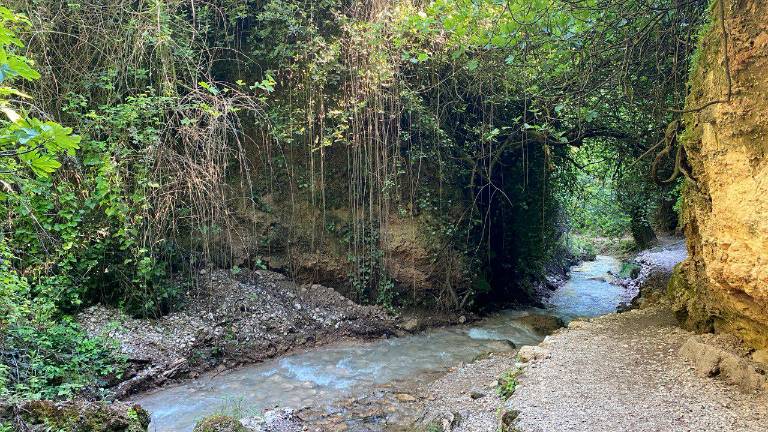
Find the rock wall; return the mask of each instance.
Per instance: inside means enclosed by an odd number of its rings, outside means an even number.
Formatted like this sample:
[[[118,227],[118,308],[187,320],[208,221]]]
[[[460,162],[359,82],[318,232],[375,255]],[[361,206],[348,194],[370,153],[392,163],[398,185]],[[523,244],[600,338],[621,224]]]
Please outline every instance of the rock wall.
[[[690,258],[680,266],[670,285],[670,293],[680,318],[689,326],[701,331],[729,332],[735,334],[753,347],[768,347],[768,158],[768,98],[768,2],[761,0],[724,0],[723,7],[716,1],[711,7],[712,23],[703,35],[691,77],[691,86],[684,118],[686,129],[682,137],[685,151],[682,166],[690,174],[685,187],[684,223]]]

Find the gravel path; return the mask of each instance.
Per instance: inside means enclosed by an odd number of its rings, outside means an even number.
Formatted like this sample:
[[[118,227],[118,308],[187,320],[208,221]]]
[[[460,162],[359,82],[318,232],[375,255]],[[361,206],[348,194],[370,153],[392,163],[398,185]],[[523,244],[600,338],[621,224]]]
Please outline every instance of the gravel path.
[[[488,357],[460,367],[430,384],[423,392],[429,399],[420,423],[424,425],[440,425],[444,431],[461,432],[485,432],[496,431],[500,422],[500,409],[503,405],[503,400],[498,396],[496,388],[498,378],[513,367],[515,362],[514,353],[493,353]]]
[[[735,387],[714,379],[700,377],[678,354],[679,348],[692,334],[678,327],[671,312],[663,307],[652,307],[619,314],[613,314],[587,321],[576,321],[567,329],[547,338],[542,345],[549,353],[548,358],[532,361],[521,378],[521,384],[506,406],[520,412],[516,426],[520,432],[569,431],[654,431],[662,432],[703,431],[768,432],[768,396],[741,393]]]

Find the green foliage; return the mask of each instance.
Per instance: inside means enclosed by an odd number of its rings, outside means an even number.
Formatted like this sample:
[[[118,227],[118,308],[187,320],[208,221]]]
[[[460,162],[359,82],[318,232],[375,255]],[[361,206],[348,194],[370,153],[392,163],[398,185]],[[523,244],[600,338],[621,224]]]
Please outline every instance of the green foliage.
[[[494,1],[370,2],[289,0],[194,2],[101,2],[99,9],[49,0],[10,1],[30,14],[28,19],[0,6],[0,194],[5,291],[2,335],[29,364],[24,376],[12,375],[5,357],[0,372],[6,392],[33,397],[73,393],[113,370],[104,342],[86,338],[67,316],[94,302],[109,303],[141,317],[171,311],[193,287],[200,267],[233,268],[231,238],[242,238],[293,257],[308,253],[336,253],[347,260],[347,281],[360,301],[398,307],[403,289],[386,268],[394,253],[386,227],[396,218],[418,224],[418,243],[429,255],[411,260],[427,277],[430,289],[414,290],[426,304],[457,308],[518,297],[543,273],[565,241],[566,226],[583,235],[619,236],[629,231],[640,237],[655,222],[659,201],[676,201],[677,188],[650,183],[645,165],[635,160],[656,143],[673,116],[664,107],[678,103],[684,90],[676,61],[687,56],[701,18],[700,0],[671,5],[661,1]],[[289,227],[263,238],[252,220],[262,210]],[[95,365],[90,374],[81,370],[86,361]],[[61,358],[49,355],[56,349],[69,354]],[[34,38],[24,36],[34,22]]]
[[[565,206],[565,210],[569,217],[570,226],[573,233],[590,236],[620,237],[629,232],[630,217],[625,211],[618,199],[618,194],[616,182],[605,170],[611,168],[613,158],[604,156],[595,163],[589,160],[579,160],[586,169],[578,169],[572,174],[573,182],[564,186],[560,192]],[[578,151],[572,156],[578,160],[585,151]]]
[[[516,390],[518,383],[518,378],[522,373],[522,369],[518,368],[515,368],[504,373],[498,380],[497,393],[505,400],[509,399],[513,395]]]
[[[83,265],[73,251],[81,247],[82,234],[78,229],[83,214],[75,211],[83,205],[67,183],[53,181],[52,174],[62,166],[59,157],[72,157],[80,147],[81,137],[72,134],[72,130],[52,121],[44,121],[27,115],[18,99],[29,99],[28,95],[10,86],[21,80],[39,79],[40,75],[33,67],[33,62],[17,52],[23,45],[15,33],[29,26],[28,19],[0,6],[0,85],[0,107],[6,119],[0,121],[0,203],[5,213],[4,231],[0,236],[0,354],[0,394],[4,399],[41,398],[56,399],[70,397],[88,386],[94,386],[101,377],[118,373],[121,361],[110,353],[115,349],[104,340],[90,338],[69,318],[60,313],[61,307],[79,304],[78,286],[69,273],[76,265]],[[55,265],[57,272],[45,271]]]
[[[572,255],[581,259],[590,260],[594,258],[597,253],[597,249],[591,237],[587,236],[568,234],[565,241],[565,245],[567,249]]]
[[[120,374],[122,359],[114,354],[115,348],[109,341],[99,338],[90,338],[69,318],[60,314],[50,294],[54,286],[32,286],[26,278],[10,267],[11,254],[5,241],[0,241],[0,309],[4,311],[0,318],[0,337],[2,344],[0,351],[0,397],[11,400],[26,399],[59,399],[71,397],[87,387],[95,387],[107,376]]]
[[[31,99],[28,95],[12,86],[19,80],[34,80],[40,78],[40,74],[34,69],[32,61],[17,52],[25,46],[18,37],[17,32],[26,28],[30,24],[27,18],[14,13],[7,8],[0,6],[0,110],[5,117],[0,117],[0,180],[23,181],[14,175],[24,176],[23,170],[28,169],[36,176],[45,178],[62,165],[56,158],[64,154],[72,156],[77,148],[80,138],[72,134],[72,130],[52,121],[45,121],[29,116],[20,109],[22,105],[19,99]],[[6,189],[11,186],[4,182]]]
[[[424,430],[424,432],[444,432],[444,429],[441,423],[436,420],[429,423]]]

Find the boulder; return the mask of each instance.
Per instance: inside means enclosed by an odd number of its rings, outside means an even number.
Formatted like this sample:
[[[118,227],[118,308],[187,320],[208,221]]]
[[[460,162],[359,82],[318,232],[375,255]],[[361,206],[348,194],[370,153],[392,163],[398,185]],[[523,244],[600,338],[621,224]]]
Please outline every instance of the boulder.
[[[768,377],[766,377],[766,368],[765,364],[753,361],[742,351],[740,352],[738,344],[729,339],[726,335],[697,335],[689,338],[680,349],[680,355],[692,362],[696,371],[700,376],[709,377],[718,377],[729,383],[736,385],[745,392],[754,392],[768,390]]]
[[[197,423],[192,432],[250,432],[240,421],[232,417],[221,415],[213,415],[203,419]]]
[[[34,432],[60,431],[77,432],[147,432],[150,421],[149,413],[140,406],[121,403],[89,402],[78,401],[58,402],[40,400],[23,402],[12,406],[6,405],[0,412],[0,423],[15,423],[18,430]]]
[[[528,325],[536,332],[542,335],[548,335],[556,330],[565,326],[563,320],[556,316],[541,314],[532,314],[520,318],[519,321]]]

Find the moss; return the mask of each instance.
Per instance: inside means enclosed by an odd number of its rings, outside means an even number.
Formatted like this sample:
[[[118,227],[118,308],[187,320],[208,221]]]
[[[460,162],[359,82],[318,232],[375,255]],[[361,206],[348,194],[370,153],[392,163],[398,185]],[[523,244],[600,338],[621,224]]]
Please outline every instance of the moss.
[[[42,426],[46,431],[61,432],[146,432],[150,421],[149,413],[138,405],[129,406],[122,404],[116,404],[77,402],[67,402],[57,403],[49,401],[29,401],[20,405],[16,411],[22,413],[16,420],[29,429],[34,429],[34,426]]]
[[[635,278],[638,276],[641,269],[641,266],[636,263],[632,262],[628,262],[624,261],[626,262],[622,262],[621,268],[618,275],[622,278]]]
[[[238,420],[228,416],[222,415],[214,415],[205,418],[199,422],[198,422],[193,431],[194,432],[249,432]]]
[[[684,270],[683,263],[676,265],[670,279],[667,289],[667,296],[678,319],[682,322],[687,321],[688,309],[687,305],[694,296],[693,290],[687,279]]]
[[[713,332],[714,319],[712,315],[708,312],[706,303],[701,301],[702,294],[697,292],[697,287],[689,282],[687,263],[684,262],[677,265],[674,270],[667,287],[667,297],[678,321],[687,329],[700,333]]]
[[[515,410],[508,410],[503,413],[501,420],[501,429],[500,427],[501,432],[513,432],[517,431],[516,426],[515,428],[515,423],[519,415],[519,411]]]

